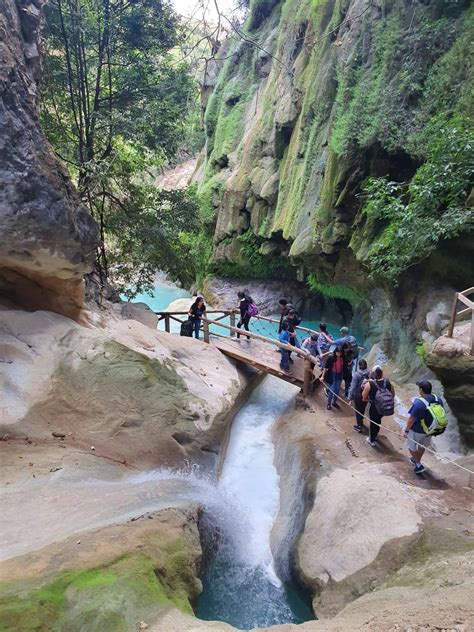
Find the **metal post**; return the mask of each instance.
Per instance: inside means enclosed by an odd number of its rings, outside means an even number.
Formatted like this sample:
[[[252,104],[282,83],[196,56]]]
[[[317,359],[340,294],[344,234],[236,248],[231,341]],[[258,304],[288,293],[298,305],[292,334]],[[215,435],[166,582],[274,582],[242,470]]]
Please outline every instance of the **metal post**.
[[[211,342],[210,341],[209,323],[207,319],[203,319],[202,322],[203,324],[204,340],[207,343]]]
[[[454,327],[455,323],[457,306],[458,298],[458,293],[456,293],[454,297],[452,309],[450,322],[448,330],[447,336],[451,338],[453,335]]]
[[[235,313],[236,312],[232,311],[230,313],[230,326],[235,327],[236,323]],[[235,335],[234,331],[231,331],[230,335],[231,337],[235,336]]]
[[[165,331],[168,333],[170,333],[170,317],[167,313],[165,316]]]

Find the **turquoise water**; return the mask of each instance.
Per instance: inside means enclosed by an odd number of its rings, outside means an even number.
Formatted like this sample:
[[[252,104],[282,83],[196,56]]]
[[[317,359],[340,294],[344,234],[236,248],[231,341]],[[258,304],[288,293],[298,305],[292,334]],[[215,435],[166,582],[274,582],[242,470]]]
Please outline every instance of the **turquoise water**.
[[[292,409],[297,388],[269,375],[255,390],[233,421],[225,459],[217,486],[217,493],[222,501],[213,509],[210,505],[200,524],[204,553],[203,591],[198,600],[196,614],[200,619],[224,621],[240,629],[247,629],[285,623],[300,623],[315,618],[308,604],[292,581],[283,583],[276,575],[274,555],[270,546],[271,532],[280,507],[280,479],[274,464],[274,448],[271,429],[277,419]],[[276,551],[279,560],[289,560],[289,550]],[[291,542],[285,542],[282,546],[291,546]],[[289,576],[289,568],[285,568],[285,574]]]
[[[133,300],[133,302],[141,302],[147,304],[154,312],[164,311],[172,301],[182,298],[187,298],[191,296],[187,290],[183,289],[168,281],[163,277],[158,277],[155,283],[154,289],[152,293],[148,293],[138,294]],[[128,299],[122,297],[123,301]]]

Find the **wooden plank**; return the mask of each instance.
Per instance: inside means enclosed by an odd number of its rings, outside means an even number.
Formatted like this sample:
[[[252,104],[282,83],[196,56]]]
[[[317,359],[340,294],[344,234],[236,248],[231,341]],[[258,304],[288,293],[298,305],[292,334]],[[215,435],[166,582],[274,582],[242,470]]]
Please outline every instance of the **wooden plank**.
[[[450,321],[447,336],[448,337],[452,338],[455,324],[457,307],[458,297],[458,293],[456,293],[454,297],[452,307]]]
[[[471,287],[459,293],[460,294],[464,296],[466,296],[472,293],[474,293],[474,287]]]
[[[237,328],[215,321],[207,319],[202,319],[211,325],[213,324],[219,327],[232,331],[236,333],[240,333],[243,337],[262,341],[268,344],[270,344],[290,351],[301,357],[306,358],[308,357],[308,353],[294,346],[288,344],[282,343],[278,340],[270,338],[268,338],[252,332],[248,332],[242,333],[242,331]]]
[[[218,339],[211,339],[211,344],[217,348],[223,353],[235,359],[251,365],[266,373],[270,373],[286,381],[297,383],[301,386],[303,382],[304,371],[303,366],[303,359],[295,357],[290,374],[283,372],[279,366],[280,360],[280,354],[277,355],[274,350],[269,350],[265,344],[259,341],[255,341],[251,343],[244,341],[240,343],[229,338],[220,338]]]
[[[472,301],[468,299],[464,296],[460,294],[459,293],[457,297],[459,301],[460,301],[470,308],[470,309],[474,309],[474,304]]]

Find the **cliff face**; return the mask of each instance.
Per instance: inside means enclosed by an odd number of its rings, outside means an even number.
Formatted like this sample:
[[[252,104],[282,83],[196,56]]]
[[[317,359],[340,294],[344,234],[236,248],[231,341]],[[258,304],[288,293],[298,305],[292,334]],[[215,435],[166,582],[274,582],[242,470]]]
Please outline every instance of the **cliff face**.
[[[0,293],[29,308],[45,308],[71,316],[76,316],[83,302],[83,274],[91,269],[97,239],[96,224],[81,205],[64,168],[55,157],[40,128],[38,117],[38,82],[40,70],[39,40],[40,36],[42,0],[0,0],[0,180],[2,184],[0,191]]]
[[[472,123],[472,34],[473,12],[468,3],[359,0],[253,0],[244,39],[235,38],[206,107],[207,147],[200,191],[205,219],[214,226],[214,258],[216,270],[224,274],[237,268],[241,277],[293,278],[306,284],[310,292],[349,301],[372,341],[381,341],[384,351],[395,357],[406,378],[427,370],[414,353],[416,341],[428,336],[432,341],[440,332],[432,332],[429,313],[445,314],[454,289],[469,287],[474,277],[472,196],[463,166],[473,144],[464,134]]]
[[[414,3],[355,0],[254,0],[244,40],[238,40],[231,49],[206,108],[207,159],[200,189],[207,219],[215,221],[215,260],[224,270],[227,261],[239,264],[244,275],[249,266],[258,274],[280,276],[283,270],[309,282],[311,289],[355,303],[372,288],[383,288],[393,299],[392,284],[413,288],[413,279],[441,284],[469,284],[474,268],[450,265],[452,253],[472,255],[473,212],[445,215],[449,193],[444,190],[422,191],[423,184],[441,180],[439,155],[450,153],[449,130],[459,133],[471,116],[472,65],[469,61],[473,11],[466,5],[443,2]],[[384,202],[376,213],[361,194],[368,177],[387,177],[386,182],[399,183],[405,193],[377,189],[373,195]],[[403,211],[394,198],[404,202],[409,184],[414,202]],[[425,193],[441,200],[437,207],[422,200]],[[400,272],[422,260],[414,275]],[[444,224],[447,230],[435,234],[437,223]],[[258,256],[249,261],[249,249],[256,251]],[[426,241],[418,237],[434,232]],[[439,246],[431,249],[429,238]],[[405,216],[413,212],[412,223]],[[447,140],[442,148],[439,138]]]

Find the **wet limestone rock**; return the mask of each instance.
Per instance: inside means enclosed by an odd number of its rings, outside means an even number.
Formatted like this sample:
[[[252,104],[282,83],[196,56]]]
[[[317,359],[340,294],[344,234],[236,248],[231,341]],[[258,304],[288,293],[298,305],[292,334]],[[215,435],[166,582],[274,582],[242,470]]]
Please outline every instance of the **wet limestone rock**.
[[[460,433],[464,441],[468,447],[474,447],[474,355],[470,355],[470,341],[471,323],[463,323],[455,327],[453,337],[441,336],[434,343],[426,356],[426,362],[428,366],[442,383],[446,399],[457,419]]]
[[[36,629],[68,631],[81,630],[96,632],[136,631],[142,621],[149,627],[162,614],[174,607],[192,615],[191,604],[201,591],[201,583],[198,577],[201,553],[197,523],[197,506],[184,509],[169,509],[144,516],[140,520],[122,525],[115,525],[92,531],[50,545],[38,551],[0,563],[0,629],[5,630],[31,630]]]
[[[42,442],[59,440],[51,437],[51,432],[71,433],[77,445],[88,451],[94,446],[95,453],[129,463],[153,465],[177,465],[187,460],[209,464],[218,452],[227,417],[233,410],[246,384],[246,380],[233,365],[214,348],[201,342],[156,331],[134,320],[110,320],[106,328],[86,328],[65,317],[49,312],[28,313],[17,310],[2,310],[0,314],[0,349],[2,357],[2,415],[0,421],[0,433]]]
[[[43,0],[1,0],[0,23],[0,183],[0,293],[29,308],[45,308],[74,317],[78,315],[84,299],[83,275],[92,268],[94,250],[97,243],[97,233],[95,223],[81,204],[65,170],[54,155],[40,127],[38,116],[40,58],[39,47],[42,8]]]

